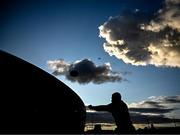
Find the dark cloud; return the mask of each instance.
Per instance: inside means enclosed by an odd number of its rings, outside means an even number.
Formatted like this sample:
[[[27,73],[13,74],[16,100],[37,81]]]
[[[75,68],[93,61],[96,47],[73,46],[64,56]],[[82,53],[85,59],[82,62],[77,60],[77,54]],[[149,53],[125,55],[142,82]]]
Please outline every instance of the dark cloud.
[[[163,123],[171,123],[175,121],[178,122],[180,122],[180,119],[176,119],[168,118],[163,115],[142,115],[137,113],[137,114],[132,115],[131,117],[134,124],[147,124],[147,122],[156,123],[158,124]]]
[[[155,107],[153,108],[165,108],[157,102],[153,101],[145,101],[144,100],[143,105],[147,105],[151,107],[151,108]]]
[[[176,96],[163,96],[158,99],[159,102],[166,103],[180,103],[180,96],[178,95]]]
[[[157,66],[161,66],[180,67],[180,12],[179,8],[180,0],[166,0],[164,8],[160,10],[156,16],[150,21],[148,20],[147,16],[139,11],[138,12],[126,13],[119,16],[114,17],[110,17],[109,20],[99,27],[100,33],[100,37],[105,38],[107,42],[103,46],[105,51],[111,56],[115,56],[119,59],[123,60],[125,63],[129,63],[135,65],[146,65],[151,64]]]
[[[87,59],[77,61],[73,63],[69,63],[61,59],[60,60],[48,61],[48,64],[51,69],[55,71],[52,73],[56,76],[59,75],[63,75],[69,80],[73,82],[77,82],[81,84],[84,84],[92,82],[92,83],[99,84],[107,82],[119,82],[123,80],[119,73],[112,71],[110,63],[105,63],[104,65],[98,66],[94,64],[91,60]]]
[[[180,107],[178,107],[180,104],[180,96],[178,95],[175,96],[160,96],[156,97],[154,96],[147,99],[149,100],[139,102],[137,103],[132,103],[128,106],[131,108],[148,108],[161,109],[163,110],[164,108],[164,112],[166,109],[168,112],[168,109],[174,109],[174,110]],[[174,107],[177,106],[176,108]]]
[[[134,112],[143,113],[147,113],[160,114],[168,113],[173,111],[174,110],[176,109],[161,108],[129,108],[130,111]]]

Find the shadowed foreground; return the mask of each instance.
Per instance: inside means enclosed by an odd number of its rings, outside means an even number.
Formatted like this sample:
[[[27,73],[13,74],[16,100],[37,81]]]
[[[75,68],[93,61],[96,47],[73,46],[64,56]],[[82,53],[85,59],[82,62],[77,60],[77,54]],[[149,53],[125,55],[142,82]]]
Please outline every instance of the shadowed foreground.
[[[0,133],[83,133],[85,124],[85,107],[83,101],[68,87],[63,83],[54,77],[37,67],[23,60],[2,51],[0,51],[0,79],[1,83],[0,88]]]
[[[180,127],[169,127],[149,128],[145,127],[144,129],[139,129],[137,130],[133,133],[130,134],[179,134],[180,132]],[[119,134],[115,131],[117,130],[103,130],[101,129],[101,125],[97,124],[98,125],[95,125],[94,129],[90,130],[88,130],[84,133],[87,134]]]

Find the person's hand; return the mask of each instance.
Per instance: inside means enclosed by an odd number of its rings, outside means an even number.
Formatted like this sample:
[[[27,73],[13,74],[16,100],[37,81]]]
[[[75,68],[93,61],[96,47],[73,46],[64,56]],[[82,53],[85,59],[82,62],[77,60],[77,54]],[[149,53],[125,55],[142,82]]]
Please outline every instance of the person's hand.
[[[93,106],[91,105],[88,106],[89,109],[93,109]]]

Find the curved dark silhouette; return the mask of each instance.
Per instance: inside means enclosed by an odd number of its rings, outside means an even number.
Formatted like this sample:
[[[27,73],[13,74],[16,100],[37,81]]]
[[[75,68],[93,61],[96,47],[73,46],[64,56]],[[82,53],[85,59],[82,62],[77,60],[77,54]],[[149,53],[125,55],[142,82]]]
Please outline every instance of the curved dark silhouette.
[[[78,95],[73,92],[70,88],[56,78],[37,67],[21,59],[7,53],[0,51],[0,115],[0,133],[83,133],[85,124],[85,115],[86,115],[84,103],[83,102]]]
[[[111,113],[114,118],[115,122],[117,126],[116,130],[114,131],[117,133],[134,133],[135,131],[135,129],[133,125],[132,124],[129,113],[127,105],[121,100],[121,96],[120,93],[117,92],[112,94],[112,103],[111,103],[107,105],[102,105],[96,106],[88,105],[89,109],[92,109],[98,111],[107,111]]]

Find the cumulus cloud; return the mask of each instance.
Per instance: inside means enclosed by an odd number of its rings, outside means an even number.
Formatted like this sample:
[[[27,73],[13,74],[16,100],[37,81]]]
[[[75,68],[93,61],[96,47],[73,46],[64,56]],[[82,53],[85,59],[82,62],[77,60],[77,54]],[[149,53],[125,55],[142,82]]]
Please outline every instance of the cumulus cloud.
[[[123,14],[119,16],[111,17],[110,16],[109,20],[99,27],[100,34],[99,35],[100,37],[105,38],[106,42],[103,45],[104,49],[110,56],[114,56],[122,60],[126,63],[129,63],[133,65],[147,65],[149,64],[157,66],[180,67],[180,12],[179,8],[180,2],[179,0],[166,0],[164,7],[160,10],[158,12],[154,17],[154,18],[149,21],[145,14],[141,13],[140,11],[136,12]]]
[[[154,20],[151,20],[151,22],[149,24],[145,25],[144,29],[151,31],[158,32],[165,29],[167,27],[169,27],[180,32],[180,13],[179,9],[180,5],[180,1],[178,0],[165,0],[165,4],[164,8],[159,10],[157,16]]]
[[[98,66],[94,64],[91,60],[87,59],[79,60],[72,63],[67,62],[62,59],[58,60],[49,61],[47,62],[50,68],[55,72],[52,73],[56,76],[60,75],[64,75],[67,79],[73,82],[77,82],[81,84],[84,84],[92,82],[92,83],[99,84],[107,82],[115,82],[122,81],[123,79],[119,73],[112,71],[112,69],[110,63],[105,63],[104,65]]]

